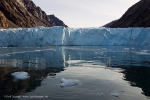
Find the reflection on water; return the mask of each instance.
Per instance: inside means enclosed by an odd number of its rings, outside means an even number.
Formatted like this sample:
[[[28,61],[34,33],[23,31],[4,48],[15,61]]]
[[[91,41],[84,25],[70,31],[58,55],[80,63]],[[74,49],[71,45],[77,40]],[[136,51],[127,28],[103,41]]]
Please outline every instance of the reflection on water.
[[[129,67],[131,68],[126,67],[128,68],[122,68],[125,70],[121,73],[124,73],[124,80],[125,80],[129,82],[131,86],[136,87],[137,87],[141,88],[143,92],[141,93],[144,94],[146,96],[150,97],[150,77],[149,79],[150,73],[150,68],[146,67],[137,67],[139,68],[135,67]]]
[[[59,47],[39,48],[0,48],[0,64],[1,66],[5,66],[24,67],[34,67],[38,68],[49,67],[53,66],[54,67],[68,67],[73,65],[86,66],[94,65],[99,67],[99,65],[108,66],[145,66],[150,67],[150,53],[149,49],[150,47],[119,47],[116,46],[112,47]],[[82,65],[83,63],[87,63],[86,65]]]
[[[58,73],[62,71],[64,71],[64,69],[62,68],[47,68],[38,70],[25,68],[13,67],[8,67],[4,66],[6,67],[1,67],[0,70],[0,97],[4,99],[3,97],[7,95],[11,95],[15,96],[20,95],[24,93],[33,91],[34,90],[39,86],[42,86],[43,85],[42,82],[43,81],[45,77],[49,76],[54,77],[56,76],[56,73]],[[30,78],[26,80],[22,80],[14,81],[14,79],[11,75],[11,73],[15,72],[16,71],[25,71],[29,73],[30,77]]]
[[[35,94],[44,95],[48,95],[49,99],[58,100],[65,99],[65,100],[73,98],[80,100],[86,99],[87,100],[98,100],[101,98],[97,96],[97,93],[101,92],[105,93],[103,99],[110,100],[116,100],[109,95],[109,91],[125,89],[123,90],[127,91],[123,94],[120,93],[121,95],[120,99],[125,100],[130,99],[135,100],[140,99],[145,100],[150,97],[150,78],[149,80],[150,72],[150,47],[116,47],[118,46],[110,47],[75,47],[71,47],[67,47],[31,48],[0,48],[0,95],[2,99],[7,98],[3,96],[16,95],[18,96],[23,95],[27,96],[30,95],[37,95]],[[76,78],[80,80],[82,84],[76,87],[70,88],[65,90],[60,87],[60,79],[64,77],[65,78]],[[11,73],[18,71],[24,71],[29,72],[30,78],[26,80],[21,80],[15,81],[11,75]],[[86,93],[82,91],[90,91],[91,94]],[[99,86],[101,89],[98,90]],[[26,99],[31,99],[30,97]],[[66,95],[72,95],[70,96]]]

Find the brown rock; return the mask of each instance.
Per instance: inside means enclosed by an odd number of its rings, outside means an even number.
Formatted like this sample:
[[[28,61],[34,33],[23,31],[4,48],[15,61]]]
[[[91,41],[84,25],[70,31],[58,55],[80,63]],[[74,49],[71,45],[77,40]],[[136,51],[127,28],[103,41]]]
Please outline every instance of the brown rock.
[[[51,20],[50,21],[53,25],[58,26],[63,26],[67,27],[69,26],[65,25],[65,23],[61,20],[56,17],[54,16],[56,15],[48,15],[48,16]]]
[[[8,23],[6,18],[4,14],[0,11],[0,27],[5,28],[9,27],[8,26]]]
[[[44,26],[49,27],[57,25],[55,23],[55,22],[50,21],[53,19],[50,19],[44,11],[42,11],[40,7],[38,7],[34,4],[32,0],[0,0],[0,6],[1,12],[5,15],[7,20],[8,20],[8,27],[27,27]],[[64,26],[66,25],[61,25]]]

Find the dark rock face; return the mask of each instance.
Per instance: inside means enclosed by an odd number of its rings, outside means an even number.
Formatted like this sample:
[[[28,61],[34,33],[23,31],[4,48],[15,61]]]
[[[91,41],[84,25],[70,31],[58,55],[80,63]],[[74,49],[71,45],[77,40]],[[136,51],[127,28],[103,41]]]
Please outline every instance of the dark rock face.
[[[150,27],[150,0],[140,0],[140,1],[128,9],[126,13],[117,21],[110,26],[110,27],[115,28],[120,27],[124,28],[129,27]]]
[[[2,13],[6,16],[7,20],[9,20],[8,23],[8,27],[28,27],[43,26],[50,27],[55,26],[55,22],[51,21],[54,19],[50,19],[45,12],[41,10],[41,8],[36,6],[33,2],[34,1],[28,0],[1,0],[0,3],[0,9]],[[65,26],[65,24],[63,25],[63,24],[59,26]]]
[[[53,15],[48,15],[48,16],[51,20],[52,24],[53,22],[55,26],[63,26],[67,27],[69,26],[65,25],[63,21],[58,19],[58,18]]]
[[[118,20],[115,20],[111,22],[104,25],[102,26],[105,27],[110,27]]]

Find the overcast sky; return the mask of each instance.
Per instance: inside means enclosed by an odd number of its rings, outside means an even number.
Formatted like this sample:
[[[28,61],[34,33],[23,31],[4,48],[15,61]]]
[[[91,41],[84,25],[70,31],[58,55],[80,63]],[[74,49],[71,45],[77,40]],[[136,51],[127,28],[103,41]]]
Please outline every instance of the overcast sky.
[[[53,14],[57,17],[65,22],[68,26],[73,28],[86,27],[99,27],[114,20],[119,19],[125,12],[130,7],[134,4],[140,0],[33,0],[33,2],[49,15],[52,14]]]

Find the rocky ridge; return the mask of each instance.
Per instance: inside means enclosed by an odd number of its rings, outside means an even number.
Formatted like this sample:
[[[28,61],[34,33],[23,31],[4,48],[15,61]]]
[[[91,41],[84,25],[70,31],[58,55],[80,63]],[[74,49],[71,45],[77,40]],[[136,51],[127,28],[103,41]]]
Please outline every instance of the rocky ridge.
[[[120,28],[135,27],[150,27],[150,0],[141,0],[128,9],[122,17],[110,26],[112,28],[116,28],[120,27]]]
[[[6,18],[4,14],[0,11],[0,27],[8,27],[8,23]]]
[[[0,27],[8,28],[23,27],[30,27],[43,26],[48,27],[57,26],[57,24],[60,20],[59,19],[55,21],[54,22],[55,16],[54,19],[52,19],[43,11],[42,11],[40,7],[36,6],[32,0],[1,0],[0,3],[0,12],[1,10],[0,16],[4,16],[2,17],[7,19],[6,20],[2,20],[0,19],[1,23],[0,21],[1,26]],[[66,25],[61,21],[60,27],[61,26],[67,27],[67,25]],[[4,24],[5,22],[5,26]]]

